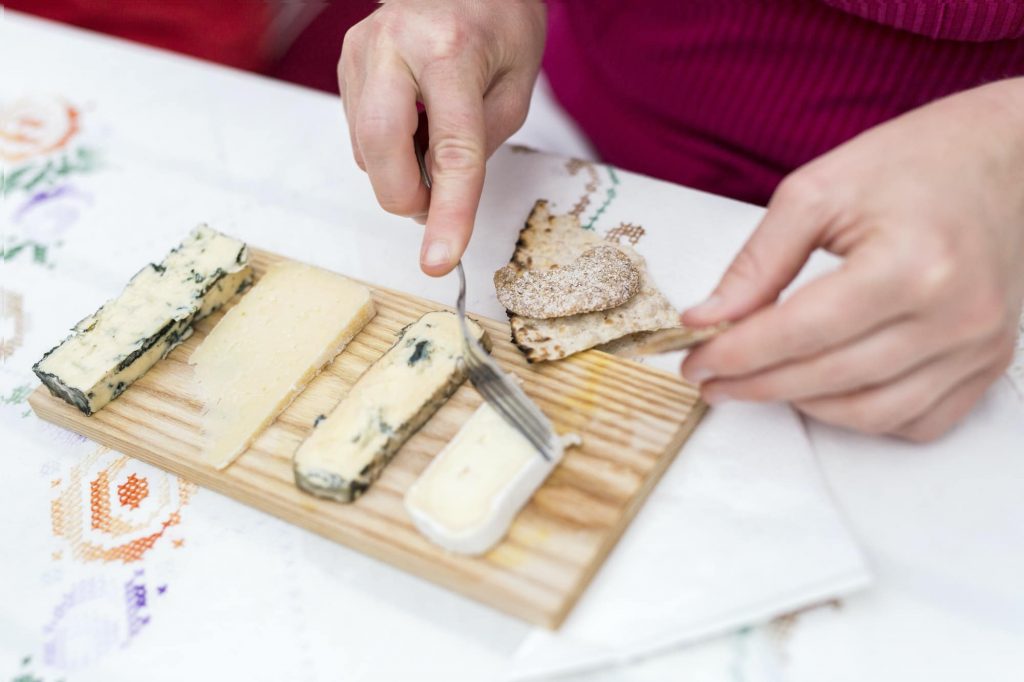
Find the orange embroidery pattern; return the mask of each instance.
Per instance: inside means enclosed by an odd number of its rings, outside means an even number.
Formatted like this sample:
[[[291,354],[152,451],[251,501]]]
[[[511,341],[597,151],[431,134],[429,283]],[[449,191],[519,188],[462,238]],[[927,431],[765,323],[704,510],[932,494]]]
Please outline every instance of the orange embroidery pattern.
[[[96,479],[90,482],[90,486],[91,528],[106,531],[110,531],[110,512],[109,497],[104,493],[109,486],[109,478],[106,472],[100,472]]]
[[[44,155],[63,148],[79,131],[79,113],[77,109],[59,98],[38,98],[17,102],[0,111],[0,161],[17,162]]]
[[[73,556],[80,561],[129,562],[139,561],[166,533],[168,529],[181,523],[180,513],[196,490],[196,485],[162,472],[148,477],[136,471],[128,472],[128,468],[139,465],[134,460],[101,447],[73,468],[51,505],[52,528],[54,535],[66,540]],[[119,504],[114,506],[111,501],[116,493]]]
[[[139,505],[148,495],[148,480],[145,478],[139,478],[132,472],[124,484],[118,486],[118,495],[121,506],[133,509],[138,509]]]

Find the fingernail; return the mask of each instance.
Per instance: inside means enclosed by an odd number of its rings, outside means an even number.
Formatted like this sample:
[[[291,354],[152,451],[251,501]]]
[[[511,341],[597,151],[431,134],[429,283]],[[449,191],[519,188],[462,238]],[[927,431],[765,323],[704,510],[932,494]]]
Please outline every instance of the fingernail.
[[[687,310],[684,314],[697,313],[699,314],[712,312],[721,305],[722,301],[721,297],[716,294],[711,296],[703,302]]]
[[[700,384],[707,381],[713,377],[712,371],[706,368],[700,367],[684,370],[683,377],[691,383]]]
[[[437,266],[446,265],[450,262],[451,252],[448,244],[442,241],[434,241],[429,244],[425,251],[423,259],[424,264],[428,266]]]
[[[421,215],[412,216],[412,220],[420,225],[425,225],[427,221],[427,214],[419,214]]]

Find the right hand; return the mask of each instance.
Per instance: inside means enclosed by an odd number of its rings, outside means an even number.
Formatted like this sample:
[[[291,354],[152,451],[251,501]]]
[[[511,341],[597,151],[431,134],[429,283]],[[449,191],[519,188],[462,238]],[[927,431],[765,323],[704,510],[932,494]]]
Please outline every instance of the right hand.
[[[486,159],[524,123],[543,51],[547,16],[542,0],[390,0],[346,33],[338,70],[340,90],[345,109],[356,163],[368,174],[378,201],[386,211],[427,223],[420,258],[422,271],[433,276],[444,275],[456,266],[469,240],[482,190]],[[429,153],[427,161],[432,173],[432,192],[423,187],[412,143],[418,120],[417,101],[423,102],[429,123]]]

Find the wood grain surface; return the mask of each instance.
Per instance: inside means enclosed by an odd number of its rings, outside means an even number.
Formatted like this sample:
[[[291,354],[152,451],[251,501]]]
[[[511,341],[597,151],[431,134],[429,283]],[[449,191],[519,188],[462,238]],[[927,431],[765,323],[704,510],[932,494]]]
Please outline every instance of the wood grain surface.
[[[403,493],[482,401],[468,381],[402,449],[370,491],[349,506],[311,497],[294,486],[291,463],[294,451],[311,430],[316,415],[330,412],[369,364],[391,347],[397,331],[427,311],[451,308],[407,294],[371,285],[379,314],[230,468],[220,472],[199,462],[201,403],[196,399],[188,357],[221,316],[217,314],[199,324],[193,336],[97,414],[89,418],[39,387],[28,400],[40,417],[450,589],[532,623],[558,628],[705,411],[694,388],[672,375],[593,350],[559,362],[530,366],[510,341],[507,322],[480,320],[493,341],[495,358],[523,379],[524,388],[561,431],[581,434],[584,445],[572,449],[519,516],[505,540],[485,556],[474,558],[453,555],[427,541],[413,526],[402,505]],[[252,256],[257,277],[281,257],[253,249]]]

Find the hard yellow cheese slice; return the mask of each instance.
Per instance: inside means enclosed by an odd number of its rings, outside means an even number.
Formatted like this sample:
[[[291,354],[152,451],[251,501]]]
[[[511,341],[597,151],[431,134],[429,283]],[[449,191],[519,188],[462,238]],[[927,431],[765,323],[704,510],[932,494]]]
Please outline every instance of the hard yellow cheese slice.
[[[331,361],[374,316],[375,310],[369,290],[364,286],[334,273],[303,264],[288,263],[274,266],[238,304],[230,310],[192,354],[190,361],[205,409],[202,419],[204,461],[219,469],[226,467],[244,452],[261,431],[279,415],[327,363]]]

